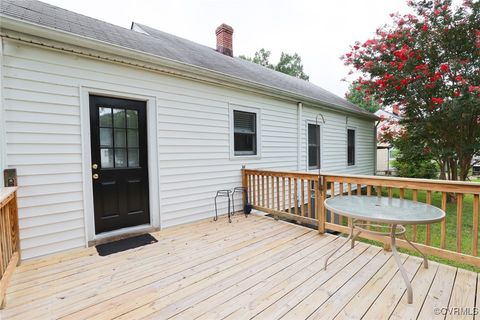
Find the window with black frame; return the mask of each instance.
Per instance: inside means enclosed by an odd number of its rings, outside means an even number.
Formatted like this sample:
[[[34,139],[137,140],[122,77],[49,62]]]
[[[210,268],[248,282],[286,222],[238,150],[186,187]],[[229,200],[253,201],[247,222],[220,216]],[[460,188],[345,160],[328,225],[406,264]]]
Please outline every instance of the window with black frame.
[[[233,111],[234,133],[234,156],[242,156],[257,155],[257,134],[256,113],[236,110]]]
[[[320,147],[319,135],[320,131],[320,126],[315,124],[308,124],[308,168],[311,169],[318,169],[320,165],[320,160],[318,154],[318,150]]]
[[[353,129],[348,129],[347,132],[347,154],[348,160],[347,162],[349,166],[351,166],[355,165],[355,130]]]

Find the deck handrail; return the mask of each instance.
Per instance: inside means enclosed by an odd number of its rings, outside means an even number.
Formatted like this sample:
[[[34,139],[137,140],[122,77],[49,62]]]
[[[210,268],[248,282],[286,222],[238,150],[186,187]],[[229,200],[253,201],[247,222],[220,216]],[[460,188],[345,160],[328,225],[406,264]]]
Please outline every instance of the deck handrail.
[[[478,257],[478,240],[480,183],[457,181],[434,180],[380,176],[357,175],[322,172],[320,176],[313,172],[283,171],[273,170],[243,169],[243,184],[248,190],[249,199],[255,209],[271,214],[276,218],[280,217],[316,226],[321,234],[328,230],[348,233],[350,221],[338,214],[327,212],[323,204],[325,198],[330,197],[357,194],[362,194],[367,196],[382,195],[404,199],[406,192],[415,202],[424,197],[426,203],[438,206],[447,213],[446,219],[437,225],[415,225],[410,228],[408,233],[412,240],[427,254],[480,267],[480,257]],[[472,219],[467,221],[463,218],[464,202],[467,198],[472,201]],[[362,237],[383,242],[385,247],[389,246],[387,239],[376,235],[365,233]],[[471,233],[471,241],[467,243],[461,239],[465,232]],[[439,241],[432,241],[432,232],[439,232]],[[408,244],[402,240],[398,240],[398,246],[408,248]],[[449,195],[454,195],[455,204],[448,204]],[[447,230],[453,229],[456,233],[447,235]],[[434,195],[440,200],[434,202]],[[455,214],[451,214],[454,208]]]
[[[18,214],[17,199],[16,195],[17,189],[16,187],[7,187],[5,188],[0,188],[0,277],[0,308],[3,308],[5,304],[5,296],[8,284],[15,268],[19,264],[21,259],[20,252],[20,244],[19,231]]]

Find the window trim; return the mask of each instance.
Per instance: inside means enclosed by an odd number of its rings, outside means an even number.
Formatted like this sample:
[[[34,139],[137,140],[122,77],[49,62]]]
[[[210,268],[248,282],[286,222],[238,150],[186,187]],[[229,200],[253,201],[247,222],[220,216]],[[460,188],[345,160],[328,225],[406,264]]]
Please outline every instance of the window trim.
[[[356,167],[357,165],[357,128],[355,127],[348,126],[346,129],[346,164],[348,168]],[[353,164],[349,164],[348,159],[348,132],[349,130],[353,130],[354,132],[354,162]]]
[[[308,131],[308,127],[311,123],[311,125],[316,125],[315,121],[311,120],[307,120],[305,123],[305,136],[304,134],[305,139],[306,155],[305,163],[305,167],[307,171],[318,171],[319,167],[310,167],[309,164],[309,150]],[[323,125],[320,123],[318,123],[319,128],[320,132],[320,142],[319,140],[320,146],[320,168],[322,168],[323,158],[324,160],[323,153],[323,147],[322,149],[323,141]]]
[[[231,160],[254,159],[261,159],[261,110],[258,108],[245,106],[234,104],[229,104],[229,140],[230,158]],[[234,111],[239,111],[252,113],[256,113],[256,154],[248,155],[236,155],[234,148],[234,135],[235,137],[234,128]]]

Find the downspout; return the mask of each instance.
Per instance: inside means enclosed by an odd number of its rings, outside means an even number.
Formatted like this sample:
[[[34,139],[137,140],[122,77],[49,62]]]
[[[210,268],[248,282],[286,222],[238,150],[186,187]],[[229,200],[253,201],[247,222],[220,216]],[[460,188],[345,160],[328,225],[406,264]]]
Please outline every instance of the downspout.
[[[298,102],[297,105],[297,171],[301,171],[302,170],[301,159],[301,152],[302,150],[301,145],[302,127],[301,129],[302,121],[302,116],[303,106],[302,102]]]

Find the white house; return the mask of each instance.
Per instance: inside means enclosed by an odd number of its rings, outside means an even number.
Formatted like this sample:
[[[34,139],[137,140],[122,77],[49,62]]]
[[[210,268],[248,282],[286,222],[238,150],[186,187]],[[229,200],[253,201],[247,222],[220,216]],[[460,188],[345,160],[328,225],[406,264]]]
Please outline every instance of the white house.
[[[390,143],[382,142],[381,139],[377,139],[376,169],[376,174],[383,175],[395,175],[396,168],[392,167],[392,163],[395,159],[395,150]],[[397,131],[401,129],[401,126],[397,123],[401,120],[400,112],[398,106],[393,108],[392,112],[382,109],[375,112],[375,115],[379,117],[379,122],[377,126],[380,129],[377,131],[381,133],[383,126],[388,126],[389,130]]]
[[[88,245],[97,240],[126,232],[163,228],[213,216],[213,197],[216,190],[240,186],[240,167],[291,170],[318,170],[319,162],[314,151],[320,143],[322,171],[372,175],[375,170],[375,116],[311,83],[233,57],[232,29],[224,24],[216,30],[217,50],[135,23],[126,29],[37,1],[1,0],[1,56],[0,169],[17,168],[19,188],[18,193],[22,255],[25,259]],[[323,115],[325,122],[315,126],[317,114]],[[322,141],[316,141],[318,127]]]

